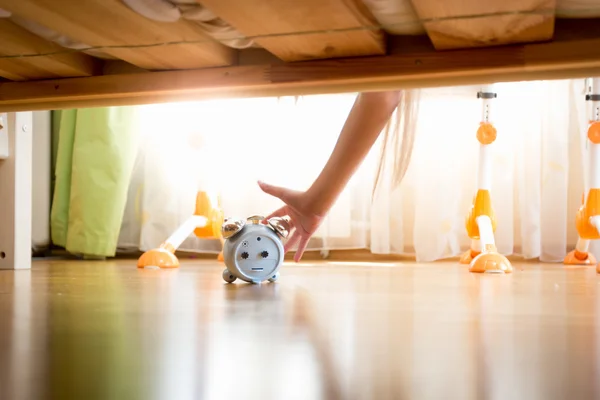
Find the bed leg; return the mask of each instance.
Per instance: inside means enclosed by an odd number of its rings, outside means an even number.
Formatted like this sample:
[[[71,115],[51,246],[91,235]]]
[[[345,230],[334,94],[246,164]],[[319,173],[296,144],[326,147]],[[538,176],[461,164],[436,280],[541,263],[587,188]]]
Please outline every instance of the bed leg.
[[[564,265],[578,265],[589,266],[593,265],[597,262],[595,257],[589,251],[589,244],[591,240],[595,240],[600,238],[600,234],[598,230],[598,226],[600,215],[600,109],[600,79],[595,77],[592,81],[592,93],[586,96],[586,101],[591,102],[591,108],[589,111],[589,123],[587,135],[588,144],[589,160],[588,169],[589,177],[587,186],[582,197],[582,204],[576,216],[576,228],[578,232],[578,240],[575,249],[569,252],[564,259]],[[600,273],[600,267],[596,268]]]
[[[32,112],[20,112],[16,113],[0,113],[1,122],[0,135],[0,269],[30,269],[32,256],[31,246],[32,240]]]
[[[478,93],[478,98],[482,99],[482,117],[481,124],[477,132],[477,138],[480,143],[477,192],[473,201],[466,223],[467,232],[472,241],[471,248],[461,258],[460,263],[471,265],[468,271],[482,273],[512,273],[512,267],[507,259],[497,251],[494,235],[496,227],[496,221],[491,198],[492,160],[491,147],[496,138],[496,130],[490,119],[490,102],[497,97],[491,86]]]

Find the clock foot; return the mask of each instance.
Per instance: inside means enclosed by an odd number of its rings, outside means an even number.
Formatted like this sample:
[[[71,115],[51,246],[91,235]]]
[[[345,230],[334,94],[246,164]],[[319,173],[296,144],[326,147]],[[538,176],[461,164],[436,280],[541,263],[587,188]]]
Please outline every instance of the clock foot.
[[[237,279],[228,269],[224,269],[222,276],[224,281],[225,281],[228,283],[232,283]]]

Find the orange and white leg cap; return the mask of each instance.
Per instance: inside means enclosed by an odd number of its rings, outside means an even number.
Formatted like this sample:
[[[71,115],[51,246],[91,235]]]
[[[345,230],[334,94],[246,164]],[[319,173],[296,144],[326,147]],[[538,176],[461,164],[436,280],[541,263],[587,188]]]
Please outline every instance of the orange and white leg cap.
[[[488,245],[484,251],[471,260],[469,271],[475,273],[490,273],[505,274],[512,273],[513,267],[508,259],[497,251],[496,247],[492,245]]]
[[[587,252],[582,252],[575,249],[570,252],[565,256],[564,261],[564,265],[574,265],[589,266],[593,265],[597,263],[596,259],[591,253]]]
[[[174,255],[174,249],[168,244],[162,244],[159,248],[146,251],[138,260],[137,267],[145,269],[162,269],[177,268],[180,266],[178,258]]]

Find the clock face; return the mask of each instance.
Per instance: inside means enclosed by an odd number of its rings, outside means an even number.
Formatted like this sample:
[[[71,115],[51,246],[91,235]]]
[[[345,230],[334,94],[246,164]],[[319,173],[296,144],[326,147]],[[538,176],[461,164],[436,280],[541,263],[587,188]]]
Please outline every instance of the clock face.
[[[269,278],[275,273],[277,268],[282,257],[281,244],[273,232],[269,232],[270,228],[265,227],[261,227],[257,229],[250,229],[244,232],[237,241],[234,254],[234,261],[239,271],[252,280],[264,280]]]

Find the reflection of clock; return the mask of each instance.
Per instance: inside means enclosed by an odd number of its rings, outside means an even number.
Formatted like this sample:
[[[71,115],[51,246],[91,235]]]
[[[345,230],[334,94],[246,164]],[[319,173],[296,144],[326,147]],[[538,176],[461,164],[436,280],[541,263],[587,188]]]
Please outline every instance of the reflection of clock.
[[[286,238],[289,232],[288,220],[283,218],[275,217],[269,219],[267,224],[262,222],[264,218],[259,216],[251,216],[246,221],[227,219],[223,222],[222,233],[225,240],[223,247],[224,260],[227,267],[223,272],[223,279],[230,284],[237,279],[252,283],[260,283],[266,280],[273,282],[277,280],[284,257],[284,251],[282,240]]]

